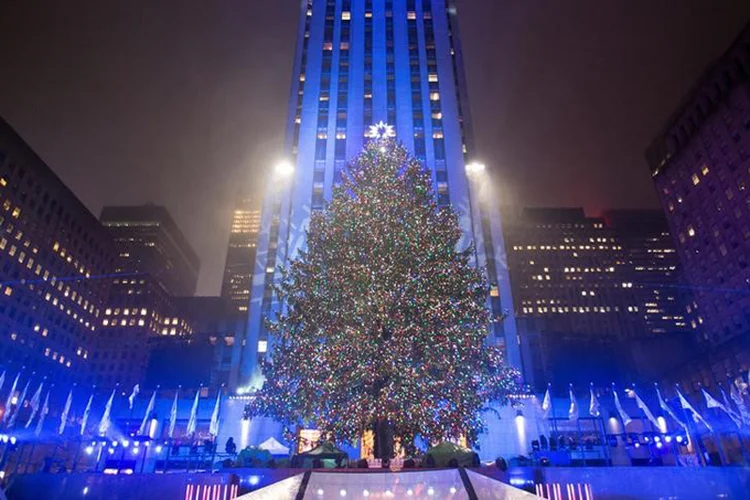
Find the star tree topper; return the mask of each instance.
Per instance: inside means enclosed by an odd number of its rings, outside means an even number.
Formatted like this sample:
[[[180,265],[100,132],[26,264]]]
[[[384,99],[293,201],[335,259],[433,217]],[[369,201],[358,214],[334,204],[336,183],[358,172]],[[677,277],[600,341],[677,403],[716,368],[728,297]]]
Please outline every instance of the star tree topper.
[[[392,138],[396,136],[395,130],[393,126],[386,123],[382,121],[377,123],[370,126],[367,136],[373,139],[381,139]]]

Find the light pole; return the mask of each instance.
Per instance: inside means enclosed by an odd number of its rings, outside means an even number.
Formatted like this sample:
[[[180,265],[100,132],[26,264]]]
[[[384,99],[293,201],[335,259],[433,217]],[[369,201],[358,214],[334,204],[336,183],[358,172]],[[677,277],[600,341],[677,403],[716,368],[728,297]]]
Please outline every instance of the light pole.
[[[479,182],[480,178],[482,178],[486,169],[486,164],[477,161],[466,164],[465,169],[468,181],[468,195],[470,218],[472,229],[472,234],[474,237],[474,247],[475,263],[478,269],[479,265],[478,252],[476,240],[477,240],[477,236],[475,233],[477,226],[474,217],[474,203],[472,197],[472,192],[474,187],[474,183]],[[478,230],[482,230],[480,217]]]

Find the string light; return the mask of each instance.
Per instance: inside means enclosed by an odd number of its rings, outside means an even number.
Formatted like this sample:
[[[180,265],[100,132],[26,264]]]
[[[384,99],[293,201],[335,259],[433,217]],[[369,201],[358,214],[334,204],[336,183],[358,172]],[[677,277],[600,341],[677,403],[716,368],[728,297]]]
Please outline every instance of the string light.
[[[291,428],[303,425],[318,428],[323,438],[338,442],[355,442],[378,422],[387,422],[408,452],[418,435],[430,442],[464,437],[472,444],[484,427],[482,412],[490,402],[509,403],[509,396],[521,393],[519,372],[504,366],[501,351],[485,342],[493,318],[486,304],[488,288],[483,271],[470,266],[471,249],[456,250],[463,233],[453,207],[437,207],[430,174],[402,145],[385,134],[368,142],[360,156],[352,163],[326,208],[312,214],[306,237],[307,248],[281,272],[283,279],[277,290],[284,311],[266,322],[274,340],[273,357],[262,362],[265,383],[249,404],[251,414],[274,417],[286,426],[287,438],[292,439]]]

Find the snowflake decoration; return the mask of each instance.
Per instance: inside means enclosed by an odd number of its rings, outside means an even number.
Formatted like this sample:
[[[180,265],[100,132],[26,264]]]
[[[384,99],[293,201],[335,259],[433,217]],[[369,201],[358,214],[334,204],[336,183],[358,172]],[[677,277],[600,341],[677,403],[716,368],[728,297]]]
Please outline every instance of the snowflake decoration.
[[[368,132],[367,137],[374,139],[379,139],[392,138],[396,136],[396,134],[393,126],[381,121],[379,123],[371,125]]]

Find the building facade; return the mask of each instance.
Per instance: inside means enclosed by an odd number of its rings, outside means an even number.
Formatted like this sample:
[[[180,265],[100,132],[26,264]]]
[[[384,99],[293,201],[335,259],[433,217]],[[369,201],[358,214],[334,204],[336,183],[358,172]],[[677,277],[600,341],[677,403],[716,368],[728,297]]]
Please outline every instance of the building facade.
[[[438,203],[454,205],[466,235],[460,245],[462,250],[475,243],[477,264],[487,268],[490,287],[488,302],[495,315],[505,320],[495,323],[487,340],[505,350],[508,363],[520,366],[520,354],[499,215],[492,205],[497,201],[488,191],[492,183],[486,179],[470,179],[465,166],[475,159],[455,3],[451,0],[303,0],[299,2],[299,31],[288,114],[285,153],[294,167],[294,173],[285,179],[269,175],[263,209],[249,311],[248,337],[241,376],[258,384],[256,365],[258,347],[269,341],[262,321],[278,308],[271,285],[278,279],[277,268],[304,247],[304,232],[313,211],[321,209],[348,163],[362,150],[370,126],[383,122],[394,127],[397,137],[432,174]]]
[[[117,385],[130,386],[143,381],[148,369],[153,338],[168,338],[175,344],[192,335],[192,327],[180,314],[175,296],[179,294],[193,294],[196,287],[199,265],[198,258],[167,210],[163,207],[152,205],[136,206],[104,207],[100,218],[113,237],[118,253],[110,294],[101,320],[99,346],[95,355],[96,381],[101,388]]]
[[[693,329],[686,318],[692,295],[683,286],[679,263],[663,215],[658,211],[610,211],[603,217],[587,217],[582,208],[520,208],[506,207],[502,209],[505,237],[509,250],[509,266],[523,348],[524,370],[527,382],[543,387],[551,380],[562,380],[566,383],[584,384],[592,380],[635,380],[639,373],[648,372],[651,361],[638,350],[639,343],[653,346],[651,337],[692,335]]]
[[[715,345],[750,331],[750,295],[747,290],[750,277],[750,174],[750,25],[745,28],[725,54],[715,61],[700,78],[647,150],[647,158],[655,185],[676,242],[678,252],[696,296],[698,321],[703,324],[704,339]]]
[[[671,229],[686,278],[696,297],[691,320],[699,326],[702,345],[690,360],[666,374],[668,381],[681,383],[687,393],[700,394],[701,386],[715,390],[720,386],[726,389],[739,377],[745,377],[750,366],[750,348],[747,340],[750,329],[750,270],[748,266],[750,249],[750,25],[746,25],[725,53],[716,59],[699,78],[646,151],[646,156],[657,192]]]
[[[94,346],[100,333],[100,325],[109,291],[110,278],[115,266],[115,248],[107,231],[82,203],[16,133],[6,122],[0,119],[0,361],[4,369],[17,370],[23,367],[27,374],[35,373],[57,383],[89,382],[92,372]]]
[[[255,198],[247,196],[240,196],[234,208],[230,232],[221,292],[221,296],[229,300],[234,304],[238,311],[247,312],[250,298],[250,292],[256,255],[258,235],[260,228],[260,219],[261,211]]]
[[[174,296],[189,296],[195,293],[200,265],[197,255],[165,207],[153,205],[141,206],[109,206],[103,208],[100,218],[104,226],[108,228],[117,245],[119,256],[116,269],[119,274],[150,275],[163,286],[168,293]]]

